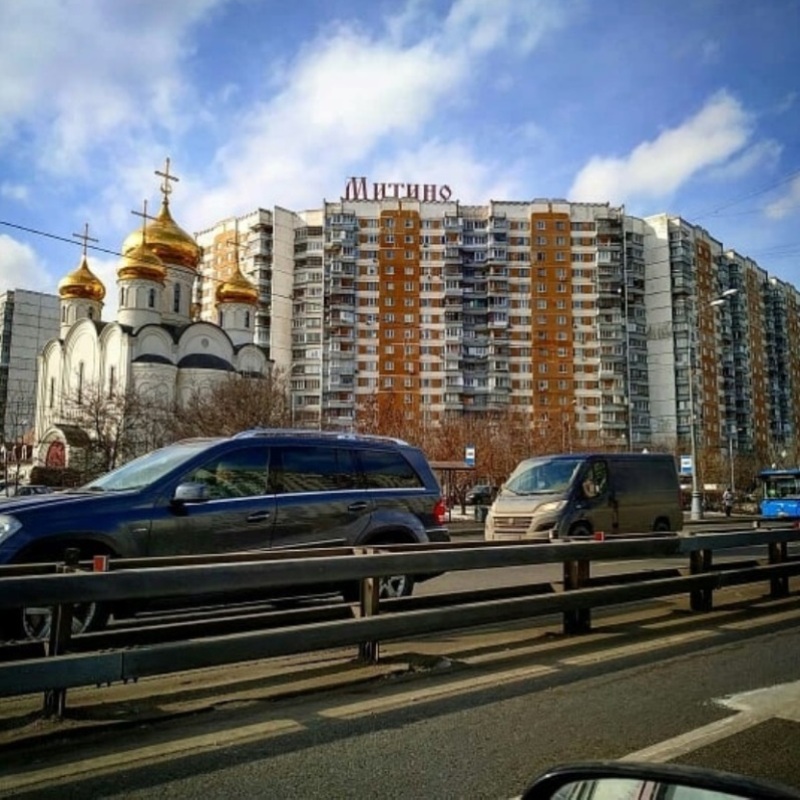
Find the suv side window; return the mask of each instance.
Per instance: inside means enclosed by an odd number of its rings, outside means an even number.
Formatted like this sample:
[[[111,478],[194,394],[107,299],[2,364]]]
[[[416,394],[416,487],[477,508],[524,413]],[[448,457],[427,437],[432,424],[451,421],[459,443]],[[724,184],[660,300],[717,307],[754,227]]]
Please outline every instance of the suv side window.
[[[362,471],[365,477],[366,487],[370,489],[401,488],[424,488],[424,483],[412,466],[399,452],[386,451],[374,449],[362,449],[360,453]]]
[[[292,493],[338,491],[352,490],[358,487],[353,451],[349,449],[319,445],[273,446],[272,465],[269,478],[270,488],[277,493]]]
[[[188,475],[185,480],[202,483],[207,486],[210,499],[222,499],[263,495],[267,490],[266,483],[267,447],[261,446],[238,449],[231,452],[219,455]]]

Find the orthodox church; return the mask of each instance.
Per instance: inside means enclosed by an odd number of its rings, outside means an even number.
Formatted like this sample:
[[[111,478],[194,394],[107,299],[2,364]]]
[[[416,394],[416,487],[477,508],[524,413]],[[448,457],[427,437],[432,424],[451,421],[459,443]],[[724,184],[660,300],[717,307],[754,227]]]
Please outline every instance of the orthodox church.
[[[75,422],[84,416],[77,411],[83,397],[107,395],[121,397],[132,388],[140,398],[152,398],[162,405],[177,402],[231,374],[268,375],[270,363],[262,349],[252,343],[258,292],[237,267],[215,290],[217,322],[199,320],[192,299],[202,253],[196,241],[173,220],[168,202],[175,176],[169,174],[169,158],[164,171],[155,172],[163,177],[161,210],[155,218],[148,217],[145,204],[142,226],[125,239],[117,271],[118,311],[116,321],[103,321],[102,312],[107,289],[91,270],[87,261],[88,225],[83,235],[83,255],[79,266],[59,282],[60,314],[60,337],[47,343],[39,356],[36,405],[36,462],[48,467],[68,466],[75,456],[89,446],[92,433]]]

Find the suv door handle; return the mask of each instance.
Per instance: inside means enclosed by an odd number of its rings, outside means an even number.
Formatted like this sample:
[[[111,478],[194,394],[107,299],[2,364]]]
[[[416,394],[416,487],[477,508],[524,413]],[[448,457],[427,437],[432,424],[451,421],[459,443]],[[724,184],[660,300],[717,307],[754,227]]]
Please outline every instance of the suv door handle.
[[[353,503],[348,506],[348,511],[354,512],[366,510],[368,504],[364,501],[359,501]]]
[[[246,518],[247,522],[258,522],[263,521],[267,519],[271,516],[271,511],[267,510],[251,514]]]

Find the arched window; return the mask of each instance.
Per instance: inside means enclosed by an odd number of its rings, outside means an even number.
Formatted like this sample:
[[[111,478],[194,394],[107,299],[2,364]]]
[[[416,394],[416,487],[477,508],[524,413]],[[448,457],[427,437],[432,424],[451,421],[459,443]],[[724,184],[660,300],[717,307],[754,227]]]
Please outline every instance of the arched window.
[[[61,319],[62,323],[66,322],[67,318],[67,310],[66,305],[62,304],[61,311]]]
[[[245,328],[249,329],[251,326],[251,316],[250,311],[245,311],[244,326]]]
[[[218,324],[220,327],[224,327],[224,315],[223,313],[220,309],[218,312]]]
[[[150,288],[148,295],[148,308],[155,308],[156,292],[154,288]]]
[[[176,314],[180,312],[181,304],[181,286],[177,282],[174,286],[173,295],[173,310]]]
[[[49,386],[49,399],[48,404],[51,409],[54,407],[55,383],[55,378],[51,376]]]
[[[119,304],[122,308],[125,304],[125,290],[122,286],[120,289],[119,298]]]
[[[85,366],[83,361],[78,363],[77,388],[77,403],[80,404],[82,403],[83,395],[83,388],[84,380]]]

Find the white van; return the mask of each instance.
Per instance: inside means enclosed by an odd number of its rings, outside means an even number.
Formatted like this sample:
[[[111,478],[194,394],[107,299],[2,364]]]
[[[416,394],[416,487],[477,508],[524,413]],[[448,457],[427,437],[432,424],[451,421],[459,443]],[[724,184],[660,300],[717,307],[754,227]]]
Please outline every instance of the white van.
[[[669,454],[630,453],[606,454],[568,454],[534,457],[521,462],[506,481],[488,512],[485,527],[485,539],[491,541],[514,540],[534,541],[573,538],[589,538],[600,532],[609,537],[618,534],[681,531],[683,522],[682,501],[675,459]]]

